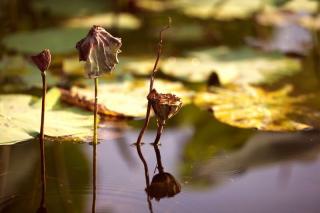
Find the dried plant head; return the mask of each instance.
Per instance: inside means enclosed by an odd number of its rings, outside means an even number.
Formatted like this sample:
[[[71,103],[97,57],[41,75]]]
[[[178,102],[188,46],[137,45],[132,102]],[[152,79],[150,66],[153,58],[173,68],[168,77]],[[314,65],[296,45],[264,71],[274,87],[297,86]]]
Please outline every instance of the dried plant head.
[[[43,72],[47,70],[50,65],[51,61],[51,54],[49,49],[45,49],[37,55],[31,56],[31,58],[34,63],[38,68],[41,72]]]
[[[147,98],[148,98],[155,113],[159,124],[165,124],[167,120],[174,116],[181,108],[182,104],[182,102],[180,98],[173,94],[164,94],[158,93],[154,88],[149,94]]]
[[[150,186],[147,187],[146,190],[148,194],[151,198],[155,198],[158,201],[162,198],[168,197],[172,197],[181,192],[181,185],[177,182],[173,175],[169,173],[163,172],[164,173],[159,173],[155,175],[152,179]]]
[[[86,63],[85,67],[86,73],[89,78],[95,78],[105,73],[111,72],[115,67],[115,65],[119,63],[117,56],[121,51],[120,48],[122,44],[121,42],[121,38],[114,37],[103,28],[95,25],[90,30],[86,37],[77,42],[76,47],[79,53],[79,61],[85,61]]]

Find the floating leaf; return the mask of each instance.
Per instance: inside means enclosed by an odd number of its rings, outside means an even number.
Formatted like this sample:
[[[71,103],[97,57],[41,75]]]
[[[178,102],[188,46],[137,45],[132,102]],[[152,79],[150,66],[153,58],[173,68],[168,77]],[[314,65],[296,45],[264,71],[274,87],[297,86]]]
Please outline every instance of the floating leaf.
[[[246,85],[241,87],[235,87],[230,89],[215,88],[212,93],[201,93],[197,95],[195,102],[197,105],[209,107],[213,112],[214,116],[220,121],[236,127],[245,128],[256,128],[260,130],[277,131],[293,131],[311,128],[318,128],[318,121],[316,120],[320,118],[320,110],[309,108],[307,103],[312,100],[311,95],[291,96],[292,86],[287,85],[278,90],[272,91],[267,91],[261,88]]]
[[[50,49],[53,54],[61,54],[74,53],[76,50],[74,44],[84,36],[87,34],[87,29],[75,28],[47,28],[49,29],[44,29],[24,32],[20,32],[6,36],[2,41],[2,43],[6,48],[17,51],[23,53],[30,54],[34,54],[39,52],[45,48]]]
[[[2,133],[0,137],[0,145],[6,145],[28,140],[35,138],[39,134],[41,111],[39,104],[32,104],[36,99],[35,97],[28,95],[12,94],[14,95],[0,95],[0,128]],[[47,105],[45,121],[45,135],[51,138],[60,138],[62,141],[64,137],[80,140],[84,140],[84,136],[90,136],[91,134],[92,116],[75,108],[67,107],[61,108],[57,97],[61,92],[57,89],[51,89],[47,95]]]
[[[146,112],[148,90],[149,90],[149,80],[136,80],[134,81],[128,81],[113,83],[99,84],[99,90],[103,91],[99,97],[98,113],[106,116],[125,117],[129,118],[136,117],[143,117]],[[94,100],[93,101],[94,94],[92,88],[84,88],[73,87],[70,92],[64,92],[63,99],[66,102],[72,104],[91,110],[93,110]],[[182,98],[182,102],[185,104],[190,103],[190,100],[192,93],[185,88],[181,83],[172,83],[174,82],[155,80],[155,88],[162,93],[173,93]]]
[[[53,1],[49,0],[35,0],[37,1],[32,1],[32,5],[34,9],[38,11],[42,11],[57,16],[68,17],[77,16],[81,16],[99,13],[100,12],[104,12],[110,5],[106,2],[108,1],[100,0],[89,0],[91,1],[83,0],[69,0],[67,6],[65,1],[63,0],[57,0]]]
[[[63,25],[67,27],[85,28],[89,28],[93,26],[93,25],[97,25],[108,28],[112,27],[116,27],[122,29],[136,29],[140,27],[141,25],[141,21],[136,17],[130,14],[126,13],[121,13],[117,14],[111,13],[105,13],[103,14],[98,14],[98,15],[82,17],[70,19],[64,22]]]
[[[240,19],[244,19],[249,17],[255,12],[262,8],[264,6],[272,3],[272,0],[242,0],[240,4],[238,0],[223,0],[225,1],[217,0],[199,0],[195,1],[191,0],[175,0],[179,6],[182,12],[189,16],[206,19],[208,18],[212,18],[220,20]]]
[[[232,50],[225,47],[219,47],[221,48],[208,49],[189,53],[190,56],[186,58],[169,58],[162,63],[161,70],[166,74],[185,81],[192,82],[201,82],[206,81],[212,72],[216,72],[217,73],[222,84],[233,83],[256,83],[254,84],[263,83],[272,83],[284,76],[291,75],[299,71],[300,66],[299,61],[285,57],[280,54],[274,53],[264,53],[247,48]]]

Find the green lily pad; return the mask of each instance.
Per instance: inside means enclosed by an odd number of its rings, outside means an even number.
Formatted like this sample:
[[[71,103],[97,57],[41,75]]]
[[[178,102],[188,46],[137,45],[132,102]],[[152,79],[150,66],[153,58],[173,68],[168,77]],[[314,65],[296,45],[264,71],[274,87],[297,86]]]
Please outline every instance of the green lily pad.
[[[50,49],[53,55],[58,54],[65,54],[72,53],[76,52],[75,45],[81,38],[87,34],[88,29],[80,28],[47,28],[49,29],[34,30],[36,31],[19,32],[14,34],[10,34],[3,38],[2,43],[6,48],[22,53],[29,54],[33,54],[37,53],[41,51],[45,48]]]
[[[136,80],[132,81],[128,81],[112,83],[104,83],[99,85],[99,102],[98,113],[102,115],[123,118],[121,117],[129,118],[145,116],[147,104],[147,97],[149,86],[149,80]],[[63,99],[66,103],[73,104],[88,109],[93,110],[94,100],[93,102],[94,94],[94,87],[84,88],[73,87],[69,93],[65,92]],[[158,92],[165,93],[173,93],[182,98],[182,102],[186,104],[190,103],[193,93],[189,91],[180,83],[168,82],[170,81],[155,80],[154,88],[156,88]]]
[[[184,58],[169,58],[162,63],[161,70],[167,75],[189,82],[205,82],[213,71],[217,73],[222,84],[235,83],[239,84],[248,83],[256,84],[265,83],[272,83],[283,77],[294,74],[300,71],[300,64],[297,60],[289,58],[277,53],[264,53],[248,48],[243,48],[232,50],[225,47],[221,47],[212,49],[214,48],[194,52],[190,52],[188,57]]]
[[[314,97],[310,95],[291,96],[290,94],[294,88],[290,85],[287,85],[280,89],[273,91],[267,91],[261,88],[248,85],[243,85],[242,87],[222,88],[216,88],[211,92],[200,93],[196,96],[195,101],[196,105],[203,107],[207,107],[212,110],[215,118],[224,123],[241,128],[255,128],[260,130],[273,131],[294,131],[313,128],[319,128],[319,124],[320,112],[319,108],[310,104]]]
[[[2,132],[0,139],[0,145],[7,145],[36,138],[39,133],[41,113],[41,108],[37,102],[38,101],[42,101],[34,97],[29,95],[15,94],[10,95],[0,95],[0,128]],[[90,136],[92,131],[91,130],[93,117],[87,113],[83,112],[76,108],[68,107],[61,107],[58,96],[60,95],[60,91],[57,89],[51,89],[47,94],[46,101],[45,128],[45,135],[51,138],[57,138],[63,140],[64,137],[72,138],[78,141],[84,140],[86,136]]]
[[[242,0],[240,4],[238,0],[199,0],[195,1],[191,0],[175,0],[178,6],[183,13],[189,16],[205,19],[212,18],[219,20],[243,19],[249,18],[256,12],[262,8],[263,6],[272,4],[274,0]]]
[[[69,0],[67,4],[67,6],[65,1],[61,0],[57,0],[53,1],[49,0],[34,0],[36,1],[32,1],[32,7],[37,11],[45,12],[56,16],[67,17],[81,16],[94,14],[104,12],[110,5],[106,2],[108,1],[100,0],[89,0],[91,1],[83,0]]]
[[[0,62],[0,80],[2,89],[7,89],[11,87],[24,89],[28,89],[32,87],[42,88],[42,84],[41,75],[40,71],[37,68],[24,58],[18,55],[13,57],[4,56]],[[52,74],[52,71],[48,70],[47,73],[47,82],[48,86],[53,86],[59,82],[59,77]]]
[[[115,27],[122,29],[138,29],[141,25],[141,21],[136,17],[128,13],[121,13],[117,14],[111,13],[103,13],[103,14],[74,18],[68,20],[63,23],[63,25],[67,27],[84,28],[90,28],[94,25],[99,25],[108,28],[117,26]]]

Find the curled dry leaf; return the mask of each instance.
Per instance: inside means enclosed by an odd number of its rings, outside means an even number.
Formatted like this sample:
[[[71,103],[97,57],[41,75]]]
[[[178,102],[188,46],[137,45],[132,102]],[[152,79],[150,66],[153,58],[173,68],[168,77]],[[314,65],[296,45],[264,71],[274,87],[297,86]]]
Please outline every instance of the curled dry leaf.
[[[260,130],[273,131],[294,131],[320,127],[317,121],[320,117],[320,111],[317,106],[312,107],[308,107],[312,101],[313,96],[309,95],[291,96],[290,94],[294,88],[290,85],[287,85],[280,89],[273,91],[267,91],[261,88],[247,85],[246,86],[224,89],[226,88],[215,88],[212,93],[201,93],[196,96],[195,102],[198,106],[207,107],[213,111],[215,118],[224,123],[226,123],[232,126],[243,128],[256,128]]]
[[[182,103],[180,98],[173,94],[167,93],[169,94],[164,94],[158,93],[154,88],[149,94],[147,97],[148,101],[150,101],[152,107],[154,112],[157,116],[158,124],[165,124],[167,120],[174,116],[177,112],[181,109]]]
[[[121,38],[114,37],[103,28],[99,26],[93,26],[90,30],[86,37],[77,42],[76,47],[79,52],[79,61],[86,61],[86,67],[85,65],[86,72],[89,78],[94,78],[106,73],[110,72],[115,69],[115,65],[119,63],[117,56],[120,52],[120,48],[122,44],[121,42]]]
[[[149,84],[149,80],[136,80],[132,81],[127,81],[121,82],[100,84],[99,87],[101,91],[103,91],[99,97],[98,113],[103,116],[106,116],[120,118],[128,118],[141,117],[145,116],[145,112],[147,107],[147,102],[146,98],[148,94]],[[67,103],[92,111],[94,103],[93,97],[93,92],[92,88],[82,88],[74,87],[69,91],[63,91],[62,100]],[[160,93],[168,93],[173,92],[179,96],[184,104],[190,103],[193,93],[185,88],[182,83],[176,83],[167,81],[157,80],[155,82],[155,86]]]

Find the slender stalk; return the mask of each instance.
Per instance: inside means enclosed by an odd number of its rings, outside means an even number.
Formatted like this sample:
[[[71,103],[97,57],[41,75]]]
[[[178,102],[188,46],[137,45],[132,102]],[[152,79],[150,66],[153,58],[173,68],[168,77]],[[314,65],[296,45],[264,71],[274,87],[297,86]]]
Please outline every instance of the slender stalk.
[[[95,91],[95,95],[94,112],[94,123],[93,140],[93,144],[97,144],[98,140],[97,131],[98,126],[96,125],[98,125],[97,116],[97,112],[98,96],[98,78],[94,78]]]
[[[158,126],[156,138],[154,142],[155,147],[156,146],[160,144],[159,143],[164,127],[164,124],[158,124]]]
[[[146,185],[146,189],[149,188],[150,184],[149,174],[148,167],[147,163],[144,157],[143,156],[141,149],[141,146],[139,145],[137,145],[137,152],[141,161],[142,161],[144,167],[145,179]],[[148,206],[150,213],[153,213],[153,211],[151,199],[148,193],[147,196],[147,200]]]
[[[47,88],[46,79],[46,72],[44,71],[45,72],[41,72],[43,88],[42,89],[42,101],[41,118],[40,135],[39,139],[40,143],[41,163],[41,187],[42,185],[41,201],[40,206],[43,208],[45,208],[45,204],[46,184],[46,180],[45,176],[46,172],[45,167],[45,159],[44,140],[44,126],[45,112],[46,92]]]
[[[93,192],[92,209],[92,213],[95,213],[96,207],[96,145],[98,144],[94,143],[93,146],[93,168],[92,175],[93,181],[92,188]]]
[[[158,146],[156,145],[158,144],[154,144],[154,148],[156,155],[157,162],[157,166],[159,173],[163,173],[164,171],[164,167],[163,169],[161,158],[161,154]]]
[[[154,86],[154,82],[156,71],[157,73],[157,68],[160,58],[162,51],[163,44],[162,33],[169,28],[170,28],[171,23],[171,19],[169,17],[169,24],[160,31],[159,36],[160,39],[159,40],[157,48],[157,55],[155,63],[151,74],[150,77],[149,93],[151,92]],[[138,137],[137,142],[138,145],[141,144],[141,141],[145,131],[148,126],[150,120],[151,104],[149,100],[148,102],[147,109],[146,113],[145,120],[144,124],[140,132]]]

